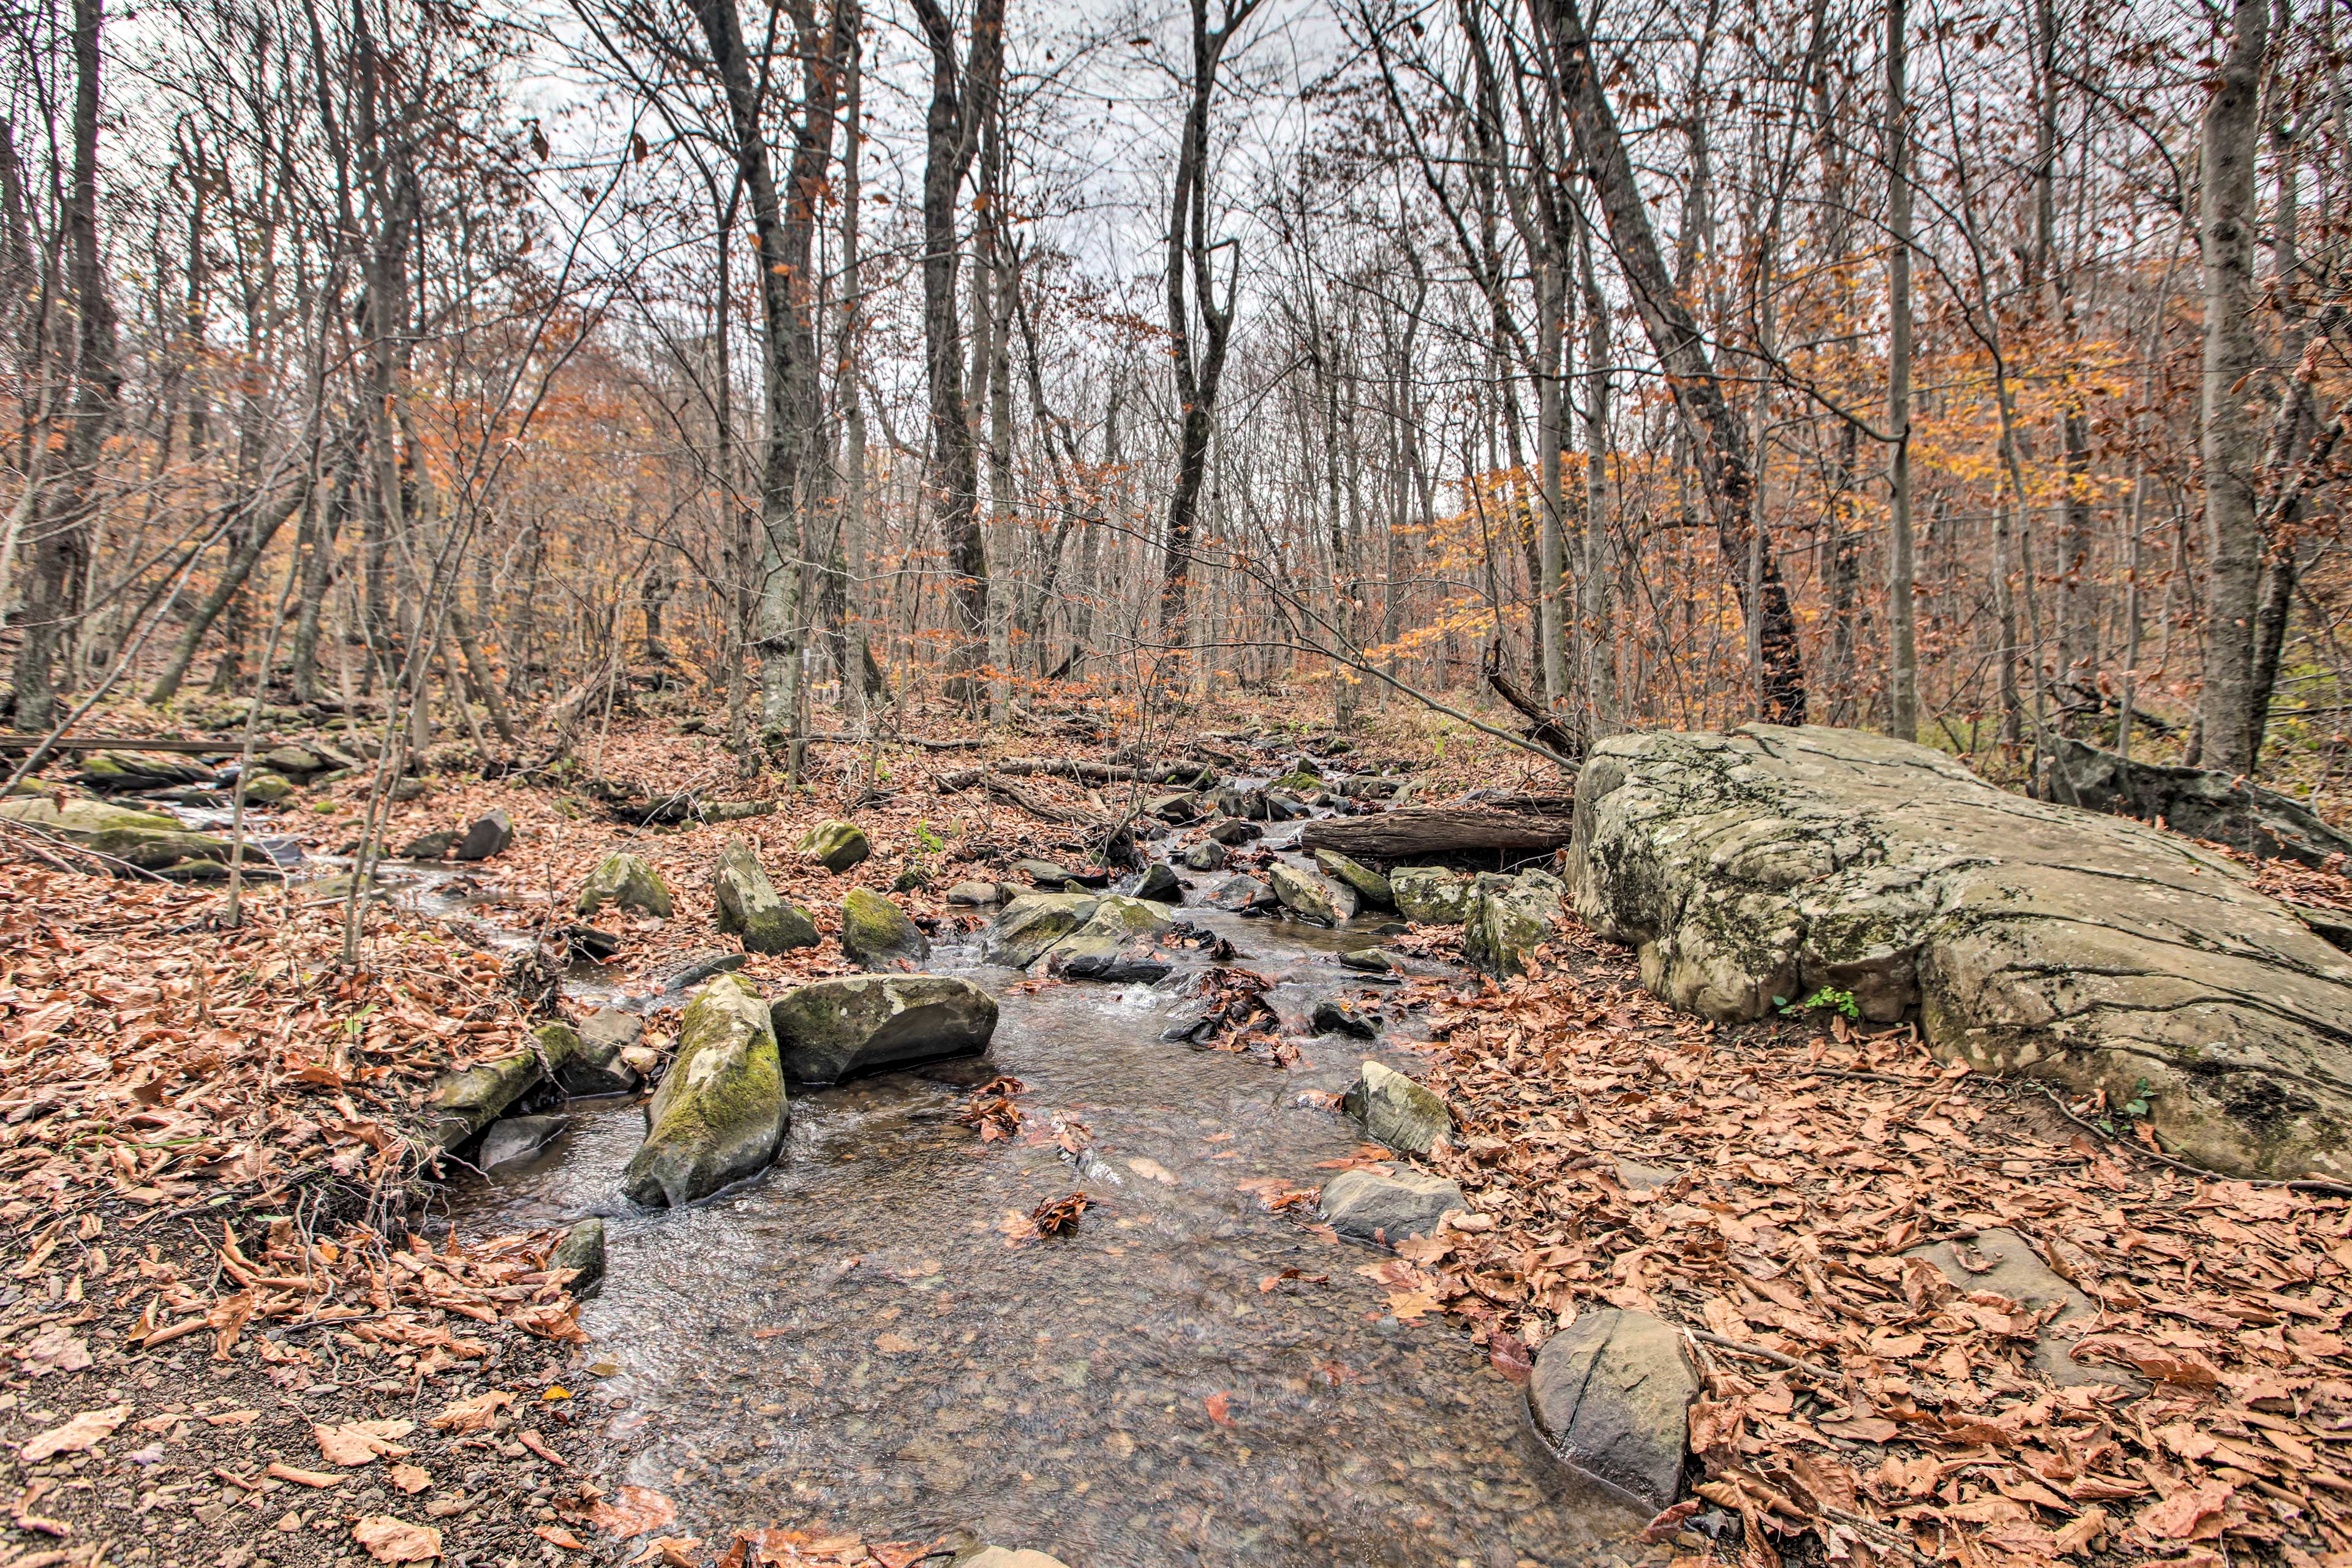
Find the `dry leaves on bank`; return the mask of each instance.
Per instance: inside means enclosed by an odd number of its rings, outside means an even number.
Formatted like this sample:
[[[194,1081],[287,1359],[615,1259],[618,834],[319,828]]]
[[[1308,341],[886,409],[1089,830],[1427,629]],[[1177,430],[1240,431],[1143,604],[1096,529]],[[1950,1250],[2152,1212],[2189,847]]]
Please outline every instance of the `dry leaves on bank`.
[[[1405,1244],[1382,1280],[1409,1309],[1428,1300],[1465,1320],[1503,1366],[1591,1302],[1643,1310],[1737,1347],[1693,1342],[1707,1392],[1692,1415],[1691,1444],[1709,1474],[1701,1496],[1740,1517],[1749,1560],[1761,1564],[1809,1531],[1834,1555],[1957,1555],[1965,1563],[2033,1563],[2110,1548],[2141,1555],[2263,1548],[2298,1568],[2352,1546],[2352,1214],[2344,1200],[2155,1170],[2078,1134],[2037,1133],[2030,1091],[1931,1061],[1910,1035],[1778,1026],[1727,1037],[1640,992],[1622,954],[1594,946],[1576,955],[1596,976],[1585,984],[1559,973],[1461,994],[1430,1011],[1444,1041],[1431,1079],[1454,1104],[1461,1137],[1434,1164],[1463,1185],[1491,1230],[1450,1230]],[[2043,1325],[2022,1303],[1954,1287],[1910,1248],[2012,1230],[2103,1310],[2074,1358],[2131,1368],[2149,1384],[2144,1398],[2103,1386],[2050,1387],[2026,1363]]]

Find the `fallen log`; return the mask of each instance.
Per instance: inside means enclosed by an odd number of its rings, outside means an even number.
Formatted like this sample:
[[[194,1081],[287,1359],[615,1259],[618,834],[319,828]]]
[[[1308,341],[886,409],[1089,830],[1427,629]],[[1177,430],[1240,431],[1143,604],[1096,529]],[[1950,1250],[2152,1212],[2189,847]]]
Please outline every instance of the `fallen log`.
[[[1568,817],[1535,816],[1471,805],[1404,807],[1373,816],[1341,820],[1319,819],[1307,823],[1299,841],[1305,850],[1329,849],[1360,860],[1397,860],[1420,856],[1481,850],[1535,855],[1566,847],[1572,833]]]
[[[1165,763],[1139,767],[1067,759],[1014,758],[938,776],[937,787],[951,793],[986,784],[992,775],[1062,777],[1096,784],[1118,782],[1164,783],[1196,780],[1208,771],[1194,763]]]
[[[0,733],[0,752],[16,752],[33,749],[46,742],[51,752],[89,752],[111,750],[194,755],[236,755],[243,745],[242,740],[184,740],[144,737],[61,737],[52,740],[37,734]],[[258,739],[255,742],[257,756],[276,747],[280,742]]]

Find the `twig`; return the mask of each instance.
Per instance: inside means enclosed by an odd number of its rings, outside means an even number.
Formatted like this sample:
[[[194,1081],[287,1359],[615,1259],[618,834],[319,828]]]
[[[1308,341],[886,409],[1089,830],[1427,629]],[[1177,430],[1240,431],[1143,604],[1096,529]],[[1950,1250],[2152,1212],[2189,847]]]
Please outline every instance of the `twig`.
[[[1687,1328],[1684,1331],[1697,1342],[1735,1353],[1759,1359],[1784,1369],[1801,1372],[1818,1380],[1833,1384],[1842,1381],[1837,1374],[1817,1364],[1759,1346],[1739,1342],[1709,1331]]]

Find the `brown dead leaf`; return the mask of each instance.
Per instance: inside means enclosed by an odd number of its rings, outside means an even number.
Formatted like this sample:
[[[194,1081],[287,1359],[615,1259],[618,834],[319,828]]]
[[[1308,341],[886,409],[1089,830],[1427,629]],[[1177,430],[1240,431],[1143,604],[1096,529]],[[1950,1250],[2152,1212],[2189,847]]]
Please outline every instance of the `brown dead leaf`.
[[[323,1458],[331,1463],[352,1468],[364,1466],[383,1456],[404,1457],[412,1451],[394,1441],[415,1431],[415,1423],[406,1420],[366,1420],[332,1426],[313,1426],[313,1436]]]
[[[2218,1539],[2221,1531],[2221,1515],[2236,1490],[2230,1483],[2217,1480],[2185,1488],[2141,1510],[2134,1521],[2133,1531],[2153,1542]]]
[[[1230,1415],[1230,1394],[1220,1392],[1208,1396],[1204,1401],[1204,1406],[1213,1422],[1223,1426],[1231,1427],[1234,1425]]]
[[[341,1483],[345,1477],[337,1473],[305,1470],[278,1462],[271,1462],[265,1473],[273,1478],[317,1489],[334,1487]]]
[[[402,1491],[412,1495],[428,1489],[433,1485],[431,1474],[420,1467],[408,1464],[395,1464],[387,1468],[387,1478],[392,1484]]]
[[[699,1537],[655,1537],[635,1557],[628,1560],[632,1565],[655,1561],[668,1568],[697,1568],[696,1550],[703,1544]]]
[[[534,1528],[532,1532],[539,1537],[562,1549],[570,1551],[585,1551],[585,1546],[573,1533],[559,1525],[541,1525]]]
[[[429,1423],[435,1428],[454,1434],[463,1435],[487,1430],[496,1423],[499,1410],[513,1402],[513,1394],[504,1390],[493,1389],[469,1398],[452,1403]]]
[[[26,1442],[19,1450],[22,1459],[30,1464],[43,1463],[58,1454],[86,1452],[111,1435],[130,1415],[132,1407],[126,1405],[81,1412],[58,1427],[38,1434]]]
[[[431,1561],[441,1556],[441,1531],[436,1528],[410,1523],[394,1517],[378,1515],[362,1518],[352,1526],[352,1539],[376,1561],[387,1563],[402,1563]]]
[[[616,1500],[598,1500],[589,1511],[589,1523],[599,1531],[626,1540],[675,1522],[677,1515],[673,1501],[662,1494],[643,1487],[625,1485],[619,1489]]]

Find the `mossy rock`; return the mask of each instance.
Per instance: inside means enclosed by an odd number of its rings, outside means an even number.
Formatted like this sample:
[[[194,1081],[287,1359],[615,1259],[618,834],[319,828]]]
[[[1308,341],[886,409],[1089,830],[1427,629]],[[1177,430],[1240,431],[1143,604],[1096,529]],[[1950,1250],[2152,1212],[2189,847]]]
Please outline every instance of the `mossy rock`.
[[[1325,784],[1319,775],[1302,770],[1295,770],[1271,781],[1265,787],[1270,790],[1305,794],[1321,790]]]
[[[578,900],[577,913],[592,917],[608,904],[667,919],[675,911],[671,895],[661,877],[650,865],[635,856],[622,851],[608,857],[592,871]]]
[[[179,828],[169,830],[138,827],[108,829],[89,836],[85,841],[89,849],[143,870],[160,871],[184,862],[208,859],[226,863],[233,853],[230,840]],[[248,865],[257,862],[274,871],[276,866],[266,854],[249,847],[246,858]]]
[[[1444,868],[1411,867],[1395,868],[1388,875],[1394,904],[1406,919],[1417,923],[1455,925],[1466,923],[1476,906],[1478,892],[1472,879]]]
[[[1344,855],[1327,849],[1314,851],[1314,859],[1325,875],[1349,886],[1365,901],[1385,908],[1394,906],[1394,897],[1390,879]]]
[[[765,1168],[774,1161],[789,1117],[782,1077],[767,1005],[751,984],[730,973],[714,980],[689,1005],[681,1019],[678,1048],[668,1073],[647,1108],[648,1136],[623,1173],[623,1191],[634,1202],[648,1206],[675,1206],[694,1201]]]
[[[809,912],[781,899],[767,877],[750,841],[739,836],[730,837],[722,848],[712,875],[717,929],[740,936],[746,952],[777,953],[818,944],[821,939]]]
[[[257,772],[244,779],[244,795],[247,805],[271,805],[284,800],[295,793],[297,786],[283,775],[269,772]]]
[[[436,1081],[425,1107],[428,1140],[444,1152],[456,1150],[485,1129],[543,1079],[541,1056],[534,1049],[523,1049],[509,1057],[466,1069],[445,1072]]]
[[[182,831],[184,826],[174,816],[118,805],[85,797],[68,795],[61,809],[47,794],[37,797],[19,796],[0,803],[0,817],[27,826],[47,830],[79,842],[100,832],[121,829]]]
[[[799,852],[811,857],[834,874],[843,873],[866,859],[872,852],[866,834],[856,824],[841,819],[830,819],[815,825],[798,842]]]
[[[883,896],[863,889],[854,889],[845,897],[841,908],[840,942],[845,955],[871,969],[903,961],[920,963],[929,958],[929,942],[896,904]]]
[[[1497,978],[1523,974],[1536,948],[1557,932],[1565,912],[1565,887],[1556,879],[1541,871],[1523,871],[1505,889],[1482,891],[1464,933],[1464,954],[1476,967]]]
[[[1267,878],[1283,907],[1298,919],[1328,926],[1338,926],[1352,910],[1342,912],[1333,889],[1313,875],[1277,861],[1267,866]]]
[[[1405,1154],[1426,1154],[1436,1139],[1452,1131],[1452,1113],[1444,1100],[1424,1086],[1379,1062],[1368,1059],[1362,1062],[1359,1080],[1343,1095],[1342,1110],[1361,1121],[1369,1137]]]

